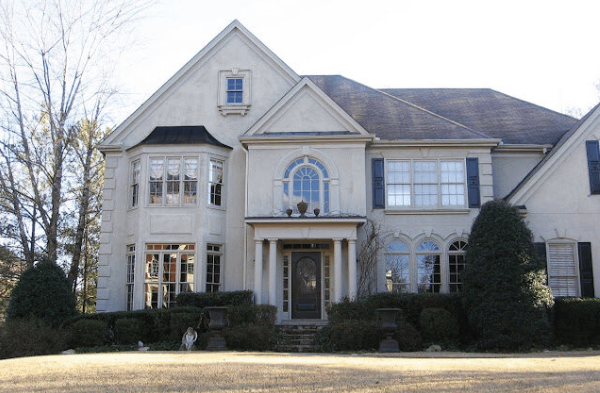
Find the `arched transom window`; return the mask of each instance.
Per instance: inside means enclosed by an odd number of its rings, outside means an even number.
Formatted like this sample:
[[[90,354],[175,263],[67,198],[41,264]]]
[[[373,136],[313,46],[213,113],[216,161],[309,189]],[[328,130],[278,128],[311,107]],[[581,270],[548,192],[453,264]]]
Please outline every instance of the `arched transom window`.
[[[323,213],[328,213],[330,209],[329,202],[329,195],[330,185],[328,172],[324,165],[319,161],[313,158],[307,157],[297,159],[289,164],[285,172],[283,179],[283,210],[290,208],[297,213],[297,204],[302,201],[308,204],[307,212],[313,212],[315,208],[319,208]]]

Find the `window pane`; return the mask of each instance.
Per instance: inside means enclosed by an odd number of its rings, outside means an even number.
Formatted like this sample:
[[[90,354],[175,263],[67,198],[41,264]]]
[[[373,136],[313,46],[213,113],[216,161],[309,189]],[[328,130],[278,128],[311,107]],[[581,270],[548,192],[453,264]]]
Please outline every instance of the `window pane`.
[[[433,183],[437,184],[437,166],[435,161],[416,161],[414,164],[414,171],[415,183]]]
[[[418,292],[434,292],[436,293],[440,291],[441,283],[440,260],[439,255],[420,255],[417,257],[418,279]]]
[[[218,160],[214,160],[210,159],[209,182],[209,200],[212,205],[222,206],[223,180],[223,162]]]

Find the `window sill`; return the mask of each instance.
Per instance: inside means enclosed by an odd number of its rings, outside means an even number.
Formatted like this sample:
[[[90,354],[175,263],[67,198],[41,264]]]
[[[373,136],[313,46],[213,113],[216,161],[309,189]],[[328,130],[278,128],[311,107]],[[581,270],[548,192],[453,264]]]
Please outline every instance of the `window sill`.
[[[386,215],[442,215],[465,214],[469,214],[472,210],[468,208],[455,208],[453,209],[385,209],[384,211]]]
[[[220,105],[219,104],[218,109],[221,115],[225,116],[230,115],[239,115],[243,116],[247,114],[250,108],[250,104],[236,104],[234,105]]]

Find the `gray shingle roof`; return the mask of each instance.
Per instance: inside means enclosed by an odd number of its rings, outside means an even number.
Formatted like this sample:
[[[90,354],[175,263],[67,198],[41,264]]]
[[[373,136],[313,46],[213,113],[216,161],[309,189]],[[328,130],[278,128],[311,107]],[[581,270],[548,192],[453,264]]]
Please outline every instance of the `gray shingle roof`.
[[[385,92],[458,122],[492,137],[502,139],[505,144],[556,144],[565,132],[577,124],[578,120],[542,107],[523,101],[490,89],[381,89]]]
[[[325,76],[309,76],[309,78],[351,116],[368,131],[385,140],[420,139],[472,139],[499,138],[506,144],[556,144],[565,132],[577,124],[578,120],[542,107],[517,99],[490,89],[374,89],[338,75]]]
[[[420,139],[484,139],[489,137],[484,134],[413,104],[396,98],[390,95],[343,77],[336,75],[334,76],[308,76],[311,80],[362,126],[369,132],[374,134],[383,140]]]

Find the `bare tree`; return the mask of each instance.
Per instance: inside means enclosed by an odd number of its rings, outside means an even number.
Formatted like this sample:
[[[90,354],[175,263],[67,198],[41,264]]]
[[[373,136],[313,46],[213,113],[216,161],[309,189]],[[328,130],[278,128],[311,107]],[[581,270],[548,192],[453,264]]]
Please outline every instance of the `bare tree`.
[[[116,91],[109,83],[118,56],[126,46],[134,22],[151,2],[141,0],[44,0],[5,0],[0,3],[0,108],[5,117],[0,118],[2,151],[0,165],[0,213],[8,224],[3,229],[3,235],[11,240],[28,264],[32,264],[38,254],[44,254],[53,262],[72,254],[69,270],[71,282],[76,283],[89,218],[98,215],[99,203],[92,203],[98,190],[100,156],[94,149],[105,133],[106,110]],[[71,248],[64,247],[70,241]]]
[[[365,297],[374,293],[376,288],[377,267],[379,258],[380,251],[385,247],[383,240],[384,234],[381,224],[374,222],[373,220],[367,219],[366,225],[363,225],[361,233],[362,239],[360,251],[357,257],[358,265],[358,294],[360,298]]]

